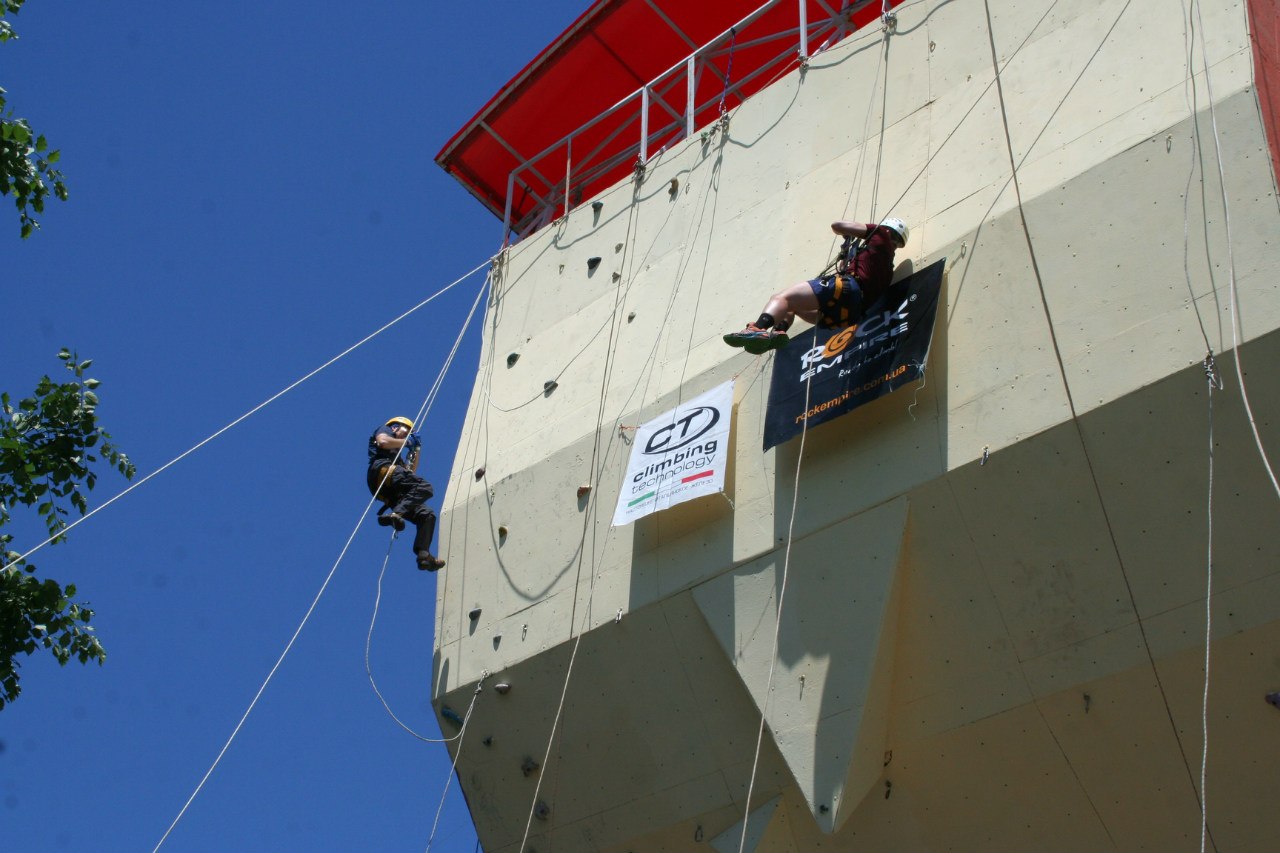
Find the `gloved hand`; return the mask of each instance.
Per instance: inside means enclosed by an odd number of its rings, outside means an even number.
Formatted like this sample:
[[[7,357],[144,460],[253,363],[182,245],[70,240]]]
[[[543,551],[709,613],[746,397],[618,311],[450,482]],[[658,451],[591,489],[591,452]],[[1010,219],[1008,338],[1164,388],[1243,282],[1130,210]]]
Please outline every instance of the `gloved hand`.
[[[416,451],[421,448],[422,444],[420,437],[417,433],[412,433],[405,439],[404,448],[406,454]]]

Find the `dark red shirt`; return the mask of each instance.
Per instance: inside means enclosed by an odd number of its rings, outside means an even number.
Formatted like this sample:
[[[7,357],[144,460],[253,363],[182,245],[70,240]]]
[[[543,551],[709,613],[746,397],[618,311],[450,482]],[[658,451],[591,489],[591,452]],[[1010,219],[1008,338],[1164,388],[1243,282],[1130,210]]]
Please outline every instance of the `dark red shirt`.
[[[862,249],[856,253],[849,266],[849,271],[858,282],[863,292],[863,307],[869,307],[881,296],[891,283],[894,267],[894,255],[897,247],[895,234],[887,227],[866,223],[869,233]]]

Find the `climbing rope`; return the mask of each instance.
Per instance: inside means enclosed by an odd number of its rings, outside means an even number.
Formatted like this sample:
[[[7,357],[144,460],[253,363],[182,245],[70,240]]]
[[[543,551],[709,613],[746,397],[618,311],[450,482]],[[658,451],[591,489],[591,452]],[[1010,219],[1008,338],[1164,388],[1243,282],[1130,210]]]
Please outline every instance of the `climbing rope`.
[[[584,606],[583,627],[577,629],[562,688],[542,764],[543,772],[538,774],[519,850],[525,851],[543,780],[546,773],[551,752],[554,746],[580,644],[589,622],[596,584],[594,540],[588,596]],[[616,359],[615,340],[622,301],[622,287],[620,281],[614,304],[608,344],[602,369],[600,391],[590,468],[592,483],[597,483],[603,466],[600,446],[609,382]],[[575,634],[577,599],[576,591],[580,585],[580,576],[583,563],[583,551],[589,526],[593,530],[599,504],[596,489],[588,494],[589,509],[584,514],[583,531],[578,550],[578,576],[575,580],[574,602],[570,617],[570,633]],[[629,248],[632,237],[631,229],[635,213],[634,201],[627,227],[628,238],[624,244]],[[610,533],[606,535],[606,548],[613,531],[610,527]]]
[[[370,660],[371,641],[380,605],[383,579],[397,532],[392,530],[387,552],[378,577],[374,607],[366,640],[364,662],[369,681],[375,694],[393,720],[404,730],[421,741],[433,743],[447,743],[457,739],[460,735],[453,738],[435,739],[421,735],[408,726],[394,713],[378,688],[371,669]],[[414,419],[414,424],[423,424],[463,340],[478,306],[487,289],[482,286],[441,369],[428,392]],[[390,477],[391,466],[387,466],[387,472],[375,493],[375,498]],[[487,277],[486,284],[491,284],[491,277]]]
[[[1278,497],[1280,497],[1280,484],[1262,441],[1248,395],[1240,352],[1239,311],[1230,207],[1226,191],[1226,182],[1221,140],[1216,117],[1216,110],[1204,36],[1204,26],[1200,10],[1200,4],[1192,0],[1198,23],[1204,76],[1215,145],[1215,155],[1223,207],[1225,232],[1228,257],[1229,311],[1231,319],[1233,354],[1242,402],[1261,461]]]
[[[480,678],[477,682],[471,701],[461,723],[460,731],[456,738],[458,743],[436,812],[429,838],[424,853],[430,853],[431,847],[434,841],[444,803],[451,783],[456,773],[456,768],[462,752],[462,739],[465,733],[478,697],[482,689],[483,683],[490,673],[486,670],[482,670]]]
[[[1193,792],[1199,798],[1190,764],[1173,715],[1168,696],[1155,661],[1144,623],[1139,613],[1133,589],[1102,492],[1093,460],[1088,447],[1068,379],[1063,358],[1048,303],[1044,283],[1027,221],[1021,193],[1017,162],[1014,156],[1009,122],[997,56],[989,0],[983,0],[996,87],[999,102],[1016,203],[1029,255],[1032,273],[1037,283],[1041,304],[1071,417],[1109,537],[1113,552],[1146,653],[1153,678],[1159,691],[1166,714],[1190,781]],[[1105,828],[1105,824],[1083,785],[1081,789]],[[1107,39],[1129,5],[1127,1],[1108,34]],[[1071,763],[1062,751],[1070,768]]]
[[[719,105],[719,120],[721,124],[725,123],[727,116],[726,101],[730,86],[732,75],[733,60],[736,46],[736,27],[730,27],[731,38],[731,42],[728,53],[727,69],[722,94]]]
[[[251,713],[302,632],[345,556],[377,498],[370,498],[307,610],[277,659],[225,743],[210,766],[154,848],[152,853],[157,853],[205,785],[239,733]],[[443,369],[433,388],[437,387],[443,375]]]
[[[1208,450],[1207,539],[1205,621],[1204,683],[1202,698],[1202,756],[1200,772],[1201,853],[1205,853],[1208,836],[1207,799],[1208,715],[1212,637],[1213,545],[1214,433],[1213,392],[1222,388],[1211,353],[1203,362],[1207,381],[1208,411]]]
[[[794,534],[794,524],[797,512],[800,477],[809,420],[804,418],[794,477],[792,505],[785,548],[782,574],[775,615],[775,627],[766,688],[761,700],[761,713],[748,789],[744,809],[743,826],[737,853],[743,853],[745,844],[751,809],[751,800],[758,771],[767,712],[771,696],[779,643],[781,620],[788,578],[789,566]],[[803,411],[807,413],[809,408],[812,372],[806,380],[805,401]]]
[[[415,731],[403,722],[393,711],[376,684],[371,668],[370,659],[371,640],[378,613],[381,598],[383,581],[396,535],[393,531],[377,582],[377,589],[373,613],[366,640],[364,663],[369,682],[375,694],[391,718],[405,731],[420,741],[431,743],[445,743],[454,741],[461,737],[461,733],[451,738],[435,739],[424,736]]]
[[[490,263],[491,259],[479,265],[373,332],[232,421],[160,467],[129,486],[65,527],[57,534],[41,542],[2,567],[7,569],[30,556],[85,521],[226,432],[371,340],[453,288]]]

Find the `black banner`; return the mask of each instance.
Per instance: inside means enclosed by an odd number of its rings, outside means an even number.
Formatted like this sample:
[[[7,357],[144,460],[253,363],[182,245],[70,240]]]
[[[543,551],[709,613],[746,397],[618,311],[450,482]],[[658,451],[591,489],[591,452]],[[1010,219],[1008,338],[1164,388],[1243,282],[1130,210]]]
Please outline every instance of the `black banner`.
[[[788,346],[776,351],[764,432],[765,451],[801,433],[807,419],[809,428],[831,420],[920,378],[929,352],[945,259],[893,284],[879,300],[869,308],[860,324],[840,329],[824,329],[816,327],[793,338]],[[806,412],[806,383],[809,387],[809,404]]]

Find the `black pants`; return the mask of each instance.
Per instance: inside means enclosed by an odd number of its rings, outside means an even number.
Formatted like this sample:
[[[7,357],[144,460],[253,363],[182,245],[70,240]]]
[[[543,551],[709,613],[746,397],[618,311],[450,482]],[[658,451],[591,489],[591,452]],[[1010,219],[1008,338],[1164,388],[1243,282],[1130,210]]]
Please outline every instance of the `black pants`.
[[[416,531],[413,548],[416,554],[429,553],[436,523],[436,514],[424,504],[435,494],[430,483],[403,467],[396,464],[384,484],[383,479],[386,475],[386,466],[370,467],[367,478],[367,484],[371,493],[376,495],[395,513],[415,525]]]

